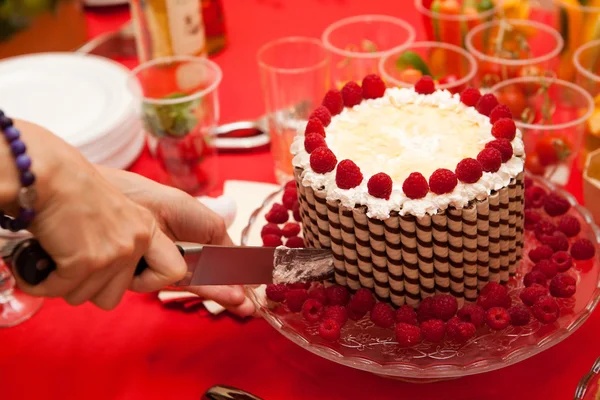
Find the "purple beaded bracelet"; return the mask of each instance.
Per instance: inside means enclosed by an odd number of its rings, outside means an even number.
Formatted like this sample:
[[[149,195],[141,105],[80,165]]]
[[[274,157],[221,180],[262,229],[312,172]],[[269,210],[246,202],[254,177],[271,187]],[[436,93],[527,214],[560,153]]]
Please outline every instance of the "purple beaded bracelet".
[[[18,200],[20,211],[19,215],[14,219],[4,214],[4,212],[0,211],[0,227],[15,232],[28,228],[35,215],[33,207],[36,199],[36,192],[33,185],[35,181],[35,175],[30,171],[32,162],[30,157],[26,153],[26,145],[20,138],[20,133],[13,125],[13,121],[9,118],[0,110],[0,129],[9,145],[19,171],[22,187],[19,193]]]

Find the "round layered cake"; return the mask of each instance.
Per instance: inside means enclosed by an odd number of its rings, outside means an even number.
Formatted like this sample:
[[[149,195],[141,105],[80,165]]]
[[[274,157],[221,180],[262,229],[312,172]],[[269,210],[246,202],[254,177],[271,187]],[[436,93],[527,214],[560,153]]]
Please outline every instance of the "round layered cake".
[[[524,145],[507,107],[498,103],[493,94],[482,95],[475,89],[469,88],[459,94],[435,90],[432,81],[426,77],[411,88],[386,88],[379,77],[370,75],[360,84],[350,82],[340,91],[329,91],[320,107],[312,113],[305,130],[296,135],[292,149],[304,236],[307,247],[332,248],[335,262],[335,282],[354,290],[364,287],[372,290],[379,300],[399,306],[405,304],[417,306],[422,298],[442,293],[450,293],[460,301],[476,301],[478,291],[489,281],[506,282],[516,271],[523,247],[523,189]]]

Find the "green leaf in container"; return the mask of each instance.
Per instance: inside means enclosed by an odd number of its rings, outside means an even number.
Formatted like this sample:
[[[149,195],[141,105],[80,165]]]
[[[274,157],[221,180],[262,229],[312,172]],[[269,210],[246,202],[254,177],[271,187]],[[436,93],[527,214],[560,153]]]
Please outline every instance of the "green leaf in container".
[[[494,8],[494,4],[493,1],[489,0],[481,0],[477,5],[477,11],[481,13],[492,9]]]
[[[145,129],[151,134],[157,137],[163,137],[167,136],[182,137],[194,129],[198,122],[194,112],[200,104],[201,99],[196,99],[179,103],[160,105],[158,104],[144,103],[142,109],[143,118]],[[175,99],[188,96],[183,93],[174,93],[164,97],[164,99]]]
[[[408,68],[412,68],[420,71],[424,75],[432,76],[427,65],[423,59],[414,51],[405,51],[397,58],[396,63],[396,68],[400,71]]]

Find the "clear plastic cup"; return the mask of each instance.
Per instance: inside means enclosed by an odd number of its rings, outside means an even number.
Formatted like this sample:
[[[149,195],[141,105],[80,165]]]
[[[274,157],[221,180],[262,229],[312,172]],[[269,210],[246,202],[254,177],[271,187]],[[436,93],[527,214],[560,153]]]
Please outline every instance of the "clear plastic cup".
[[[436,42],[417,42],[397,48],[385,55],[380,61],[380,74],[389,86],[408,87],[413,86],[422,75],[429,75],[435,78],[437,89],[446,89],[453,93],[458,93],[471,84],[477,73],[477,63],[474,57],[462,48],[454,45]]]
[[[355,81],[359,82],[368,74],[378,73],[379,61],[385,54],[396,47],[412,43],[416,36],[414,28],[407,22],[401,19],[385,15],[361,15],[340,20],[330,25],[322,34],[322,42],[331,55],[331,68],[334,87],[340,89],[347,81]]]
[[[586,122],[594,110],[593,98],[583,89],[573,83],[554,78],[540,77],[525,77],[505,80],[490,89],[498,98],[499,102],[507,105],[511,110],[517,126],[523,134],[526,156],[526,169],[533,174],[543,176],[560,185],[566,184],[569,178],[573,162],[582,148]]]
[[[182,56],[175,56],[156,59],[140,65],[132,71],[129,80],[129,86],[138,102],[137,106],[149,141],[150,150],[159,163],[163,171],[160,177],[161,182],[181,189],[195,196],[207,195],[214,189],[218,180],[217,153],[213,143],[214,131],[218,124],[219,114],[218,87],[222,78],[221,69],[213,62],[205,58]]]
[[[500,2],[489,1],[489,6],[482,10],[478,10],[475,8],[464,7],[465,0],[460,0],[452,2],[446,2],[426,0],[414,0],[415,7],[421,15],[427,41],[433,41],[445,43],[463,47],[466,33],[475,27],[485,22],[491,21],[501,10],[501,6]]]
[[[556,76],[559,64],[559,55],[563,48],[564,42],[559,32],[547,25],[535,21],[508,19],[506,20],[497,20],[479,25],[471,30],[466,37],[466,48],[477,60],[479,64],[478,82],[481,87],[490,87],[504,80],[520,77]]]
[[[292,157],[290,147],[296,133],[306,121],[311,112],[320,104],[325,93],[330,87],[330,56],[319,39],[307,37],[286,37],[265,44],[259,51],[257,55],[268,120],[268,124],[271,142],[271,150],[275,165],[275,174],[278,182],[284,183],[293,179]]]

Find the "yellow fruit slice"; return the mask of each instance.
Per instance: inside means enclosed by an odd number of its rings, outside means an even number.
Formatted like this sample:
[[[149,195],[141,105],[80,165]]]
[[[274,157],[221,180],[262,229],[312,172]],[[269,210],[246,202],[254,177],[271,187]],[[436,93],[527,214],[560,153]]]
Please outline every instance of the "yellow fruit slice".
[[[600,107],[597,106],[590,118],[587,121],[587,128],[589,133],[595,136],[600,136]],[[596,104],[598,105],[598,101]]]

